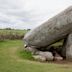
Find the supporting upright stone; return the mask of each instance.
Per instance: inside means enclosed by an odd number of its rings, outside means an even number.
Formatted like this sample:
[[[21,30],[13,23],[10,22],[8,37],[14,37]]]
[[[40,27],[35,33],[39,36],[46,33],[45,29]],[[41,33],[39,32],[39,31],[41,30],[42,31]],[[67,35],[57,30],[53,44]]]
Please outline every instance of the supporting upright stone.
[[[62,59],[66,59],[66,45],[68,36],[67,35],[65,39],[64,37],[64,40],[62,48],[60,50],[60,55],[64,58]]]
[[[66,50],[66,59],[72,61],[72,33],[70,34],[69,34],[65,44],[65,47],[64,47]]]

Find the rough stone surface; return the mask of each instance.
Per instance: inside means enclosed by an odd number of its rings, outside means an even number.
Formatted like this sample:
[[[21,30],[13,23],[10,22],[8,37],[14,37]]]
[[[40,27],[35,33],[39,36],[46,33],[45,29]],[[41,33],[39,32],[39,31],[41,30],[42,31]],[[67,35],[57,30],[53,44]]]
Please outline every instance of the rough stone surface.
[[[24,39],[25,43],[28,47],[33,46],[35,46],[35,48],[39,48],[40,46],[40,48],[51,45],[53,43],[59,40],[65,38],[71,31],[72,33],[72,6],[71,6],[59,14],[50,19],[49,20],[38,27],[32,30],[25,35]]]
[[[66,58],[67,60],[71,60],[72,62],[72,33],[70,34],[69,35],[67,39],[65,44],[66,54]]]
[[[44,62],[46,61],[46,58],[44,56],[38,55],[33,55],[33,57],[34,59],[39,61]]]
[[[52,53],[47,51],[46,52],[40,51],[39,50],[38,55],[39,55],[46,58],[47,61],[53,60],[53,58],[54,58]]]

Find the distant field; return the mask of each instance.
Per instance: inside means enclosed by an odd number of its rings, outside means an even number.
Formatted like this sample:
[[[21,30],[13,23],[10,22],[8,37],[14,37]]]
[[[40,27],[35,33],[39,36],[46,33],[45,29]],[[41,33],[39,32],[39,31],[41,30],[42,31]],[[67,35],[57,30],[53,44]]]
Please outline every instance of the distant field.
[[[31,60],[31,56],[32,58],[31,54],[24,51],[23,52],[24,47],[22,46],[24,46],[24,42],[21,40],[7,40],[5,41],[0,41],[0,72],[72,72],[72,63],[71,62],[69,63],[63,63],[63,64],[56,62],[58,63],[48,62],[50,63],[46,62],[48,63],[42,63]]]
[[[28,30],[7,30],[3,29],[5,30],[0,30],[0,40],[9,39],[22,39],[24,35],[27,31]]]
[[[5,35],[11,33],[17,33],[21,35],[27,32],[27,30],[8,30],[2,29],[4,30],[0,30],[0,34],[4,34]]]

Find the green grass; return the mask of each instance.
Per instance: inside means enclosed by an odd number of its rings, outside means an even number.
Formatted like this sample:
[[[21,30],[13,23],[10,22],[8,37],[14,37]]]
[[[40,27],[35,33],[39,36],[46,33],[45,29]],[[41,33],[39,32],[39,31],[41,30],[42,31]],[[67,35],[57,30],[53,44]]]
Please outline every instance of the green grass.
[[[23,41],[19,40],[6,40],[8,41],[4,41],[0,42],[0,72],[72,72],[72,64],[71,63],[65,64],[50,63],[46,62],[48,63],[42,63],[31,60],[30,60],[32,56],[31,55],[30,53],[23,51]]]

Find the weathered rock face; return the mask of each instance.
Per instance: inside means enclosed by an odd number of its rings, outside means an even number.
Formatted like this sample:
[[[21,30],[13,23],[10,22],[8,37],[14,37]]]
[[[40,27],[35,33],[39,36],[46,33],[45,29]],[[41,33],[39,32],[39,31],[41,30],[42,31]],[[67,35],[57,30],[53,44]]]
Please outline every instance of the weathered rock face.
[[[71,35],[70,33],[68,37],[64,48],[67,50],[65,50],[66,52],[66,58],[67,60],[71,60],[72,62],[72,32]]]
[[[54,57],[52,53],[47,51],[45,51],[47,52],[39,51],[38,55],[39,55],[46,58],[47,61],[50,61],[54,59]]]
[[[51,52],[45,51],[47,52],[39,51],[38,50],[37,55],[32,56],[35,58],[33,59],[44,61],[52,61],[54,58],[53,54]]]
[[[33,48],[38,48],[47,46],[57,41],[66,37],[66,35],[72,32],[72,6],[68,8],[64,11],[54,17],[50,19],[49,20],[38,27],[32,30],[28,33],[25,35],[24,40],[26,44],[28,47],[33,46],[35,47]]]
[[[34,59],[39,61],[44,62],[46,61],[46,58],[44,56],[38,55],[33,55],[33,57]]]

